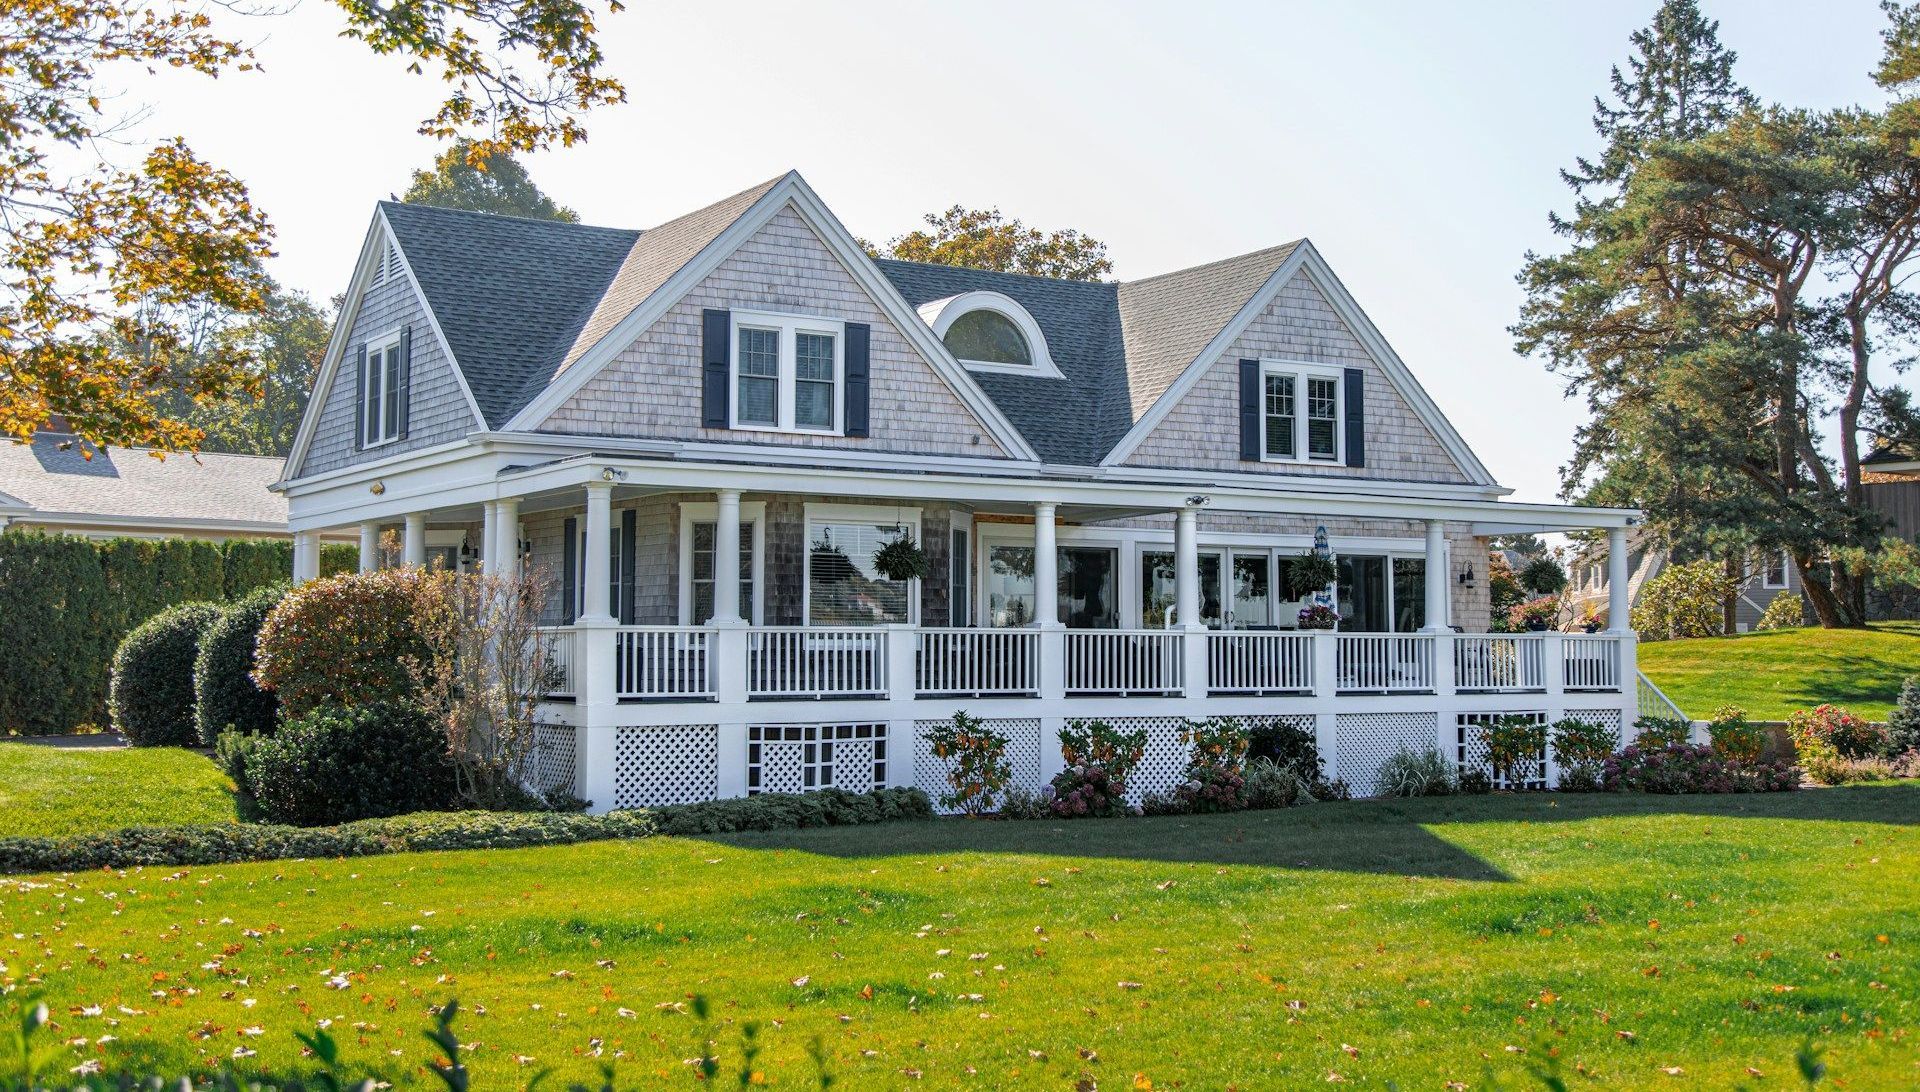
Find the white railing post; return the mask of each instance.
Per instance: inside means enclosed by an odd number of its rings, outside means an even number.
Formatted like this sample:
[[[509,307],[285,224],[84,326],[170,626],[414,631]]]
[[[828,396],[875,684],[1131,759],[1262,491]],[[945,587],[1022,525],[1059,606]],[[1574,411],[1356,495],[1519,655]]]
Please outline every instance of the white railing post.
[[[1546,695],[1546,703],[1550,708],[1562,706],[1566,687],[1566,633],[1549,630],[1538,635],[1538,651],[1540,658],[1541,685]]]
[[[1338,689],[1338,634],[1331,630],[1316,630],[1311,632],[1312,640],[1312,669],[1311,678],[1312,692],[1316,698],[1331,699],[1336,696]]]
[[[707,669],[715,692],[715,700],[723,706],[744,704],[748,698],[748,654],[752,631],[746,623],[737,621],[731,624],[709,623],[706,634]]]
[[[1038,675],[1037,679],[1038,695],[1041,699],[1059,700],[1064,699],[1066,691],[1066,630],[1056,623],[1052,625],[1041,625],[1037,629]]]
[[[1619,698],[1621,709],[1621,741],[1622,747],[1634,737],[1634,723],[1639,717],[1639,674],[1637,666],[1637,634],[1629,630],[1620,633],[1616,645],[1617,677],[1619,681]]]
[[[1437,696],[1451,696],[1456,690],[1455,635],[1450,629],[1434,630],[1431,635],[1431,653],[1432,657],[1431,676],[1433,693]]]
[[[1185,629],[1181,634],[1182,679],[1184,696],[1191,699],[1205,699],[1209,694],[1209,644],[1212,632],[1203,627]]]
[[[884,663],[884,683],[888,700],[898,702],[912,702],[917,696],[917,660],[919,633],[914,624],[892,623],[884,626],[885,643],[882,652]]]

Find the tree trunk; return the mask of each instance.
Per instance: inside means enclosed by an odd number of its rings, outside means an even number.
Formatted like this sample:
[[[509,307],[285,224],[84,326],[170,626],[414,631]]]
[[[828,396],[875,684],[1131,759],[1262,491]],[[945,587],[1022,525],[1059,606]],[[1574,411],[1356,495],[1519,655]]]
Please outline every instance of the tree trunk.
[[[1804,591],[1818,623],[1823,628],[1841,628],[1844,624],[1843,615],[1833,593],[1824,582],[1813,578],[1815,566],[1810,557],[1796,551],[1792,556],[1796,569],[1800,575]],[[1830,576],[1830,572],[1822,576]]]
[[[1738,631],[1737,612],[1738,590],[1742,580],[1741,563],[1737,555],[1730,554],[1724,561],[1725,573],[1730,590],[1723,600],[1723,634],[1731,636]]]

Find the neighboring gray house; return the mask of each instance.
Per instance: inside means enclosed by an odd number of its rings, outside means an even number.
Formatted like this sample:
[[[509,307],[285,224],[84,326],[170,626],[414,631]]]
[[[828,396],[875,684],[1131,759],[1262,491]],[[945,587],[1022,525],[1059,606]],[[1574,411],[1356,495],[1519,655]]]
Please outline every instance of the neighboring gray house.
[[[1010,734],[1021,779],[1036,784],[1060,762],[1051,737],[1066,716],[1101,716],[1150,729],[1147,789],[1180,773],[1179,717],[1215,715],[1301,718],[1315,726],[1331,767],[1365,789],[1379,760],[1402,746],[1441,746],[1468,761],[1474,723],[1502,712],[1581,713],[1628,725],[1634,705],[1632,635],[1487,637],[1486,535],[1605,527],[1623,541],[1634,511],[1512,503],[1306,240],[1138,281],[1088,283],[871,259],[799,176],[790,173],[643,232],[380,203],[282,481],[296,534],[296,577],[315,575],[315,534],[357,527],[369,568],[388,527],[401,531],[404,563],[472,563],[502,574],[533,570],[549,583],[554,647],[567,669],[545,709],[551,775],[603,807],[787,788],[938,780],[918,726],[967,707]],[[1339,580],[1300,599],[1287,588],[1289,567],[1316,549],[1337,557]],[[874,555],[901,537],[918,544],[925,573],[897,580]],[[1336,606],[1342,633],[1298,630],[1303,607]]]
[[[1746,632],[1754,628],[1768,607],[1782,593],[1799,596],[1803,587],[1800,575],[1785,551],[1755,552],[1741,562],[1735,604],[1736,632]],[[1582,550],[1570,567],[1570,594],[1575,622],[1590,616],[1608,624],[1611,594],[1607,545],[1601,544]],[[1644,586],[1673,562],[1669,552],[1661,549],[1647,549],[1638,532],[1630,537],[1627,571],[1631,574],[1627,602],[1637,606]]]
[[[0,443],[0,527],[26,527],[90,537],[182,537],[204,539],[288,537],[287,501],[269,488],[282,477],[283,463],[279,458],[221,454],[169,454],[163,458],[141,448],[97,449],[69,433],[39,432],[27,443]]]

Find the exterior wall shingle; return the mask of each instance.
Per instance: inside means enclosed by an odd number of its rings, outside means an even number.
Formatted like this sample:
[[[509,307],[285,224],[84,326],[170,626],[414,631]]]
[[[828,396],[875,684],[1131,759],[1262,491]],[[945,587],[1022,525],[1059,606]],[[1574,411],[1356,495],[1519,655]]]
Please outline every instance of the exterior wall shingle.
[[[477,427],[471,408],[421,302],[407,279],[391,278],[366,292],[356,315],[343,360],[321,410],[310,448],[296,476],[304,477],[455,440]],[[411,398],[407,438],[366,452],[355,450],[355,402],[361,385],[354,365],[359,345],[404,326],[412,327]]]
[[[1005,454],[986,429],[790,206],[735,252],[539,426],[542,432],[759,443],[778,446],[849,448],[897,453],[1004,458]],[[702,308],[765,310],[821,316],[871,325],[870,434],[868,438],[784,434],[701,427]]]
[[[1294,277],[1137,448],[1124,462],[1134,466],[1458,483],[1471,482],[1426,425],[1401,398],[1384,373],[1303,271]],[[1365,467],[1356,468],[1330,464],[1243,462],[1238,459],[1238,360],[1243,359],[1283,359],[1362,369],[1365,373]]]

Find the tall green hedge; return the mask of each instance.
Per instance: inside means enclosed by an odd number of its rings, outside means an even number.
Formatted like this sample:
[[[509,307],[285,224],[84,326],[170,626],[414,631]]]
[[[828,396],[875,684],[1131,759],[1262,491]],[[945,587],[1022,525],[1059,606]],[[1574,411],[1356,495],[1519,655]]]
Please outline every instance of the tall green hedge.
[[[0,695],[0,734],[59,734],[88,723],[105,725],[110,661],[122,638],[147,618],[176,603],[234,598],[291,574],[291,543],[283,540],[233,540],[222,543],[183,539],[82,539],[23,529],[0,531]],[[322,550],[322,574],[353,570],[358,560],[354,546],[331,544]]]

